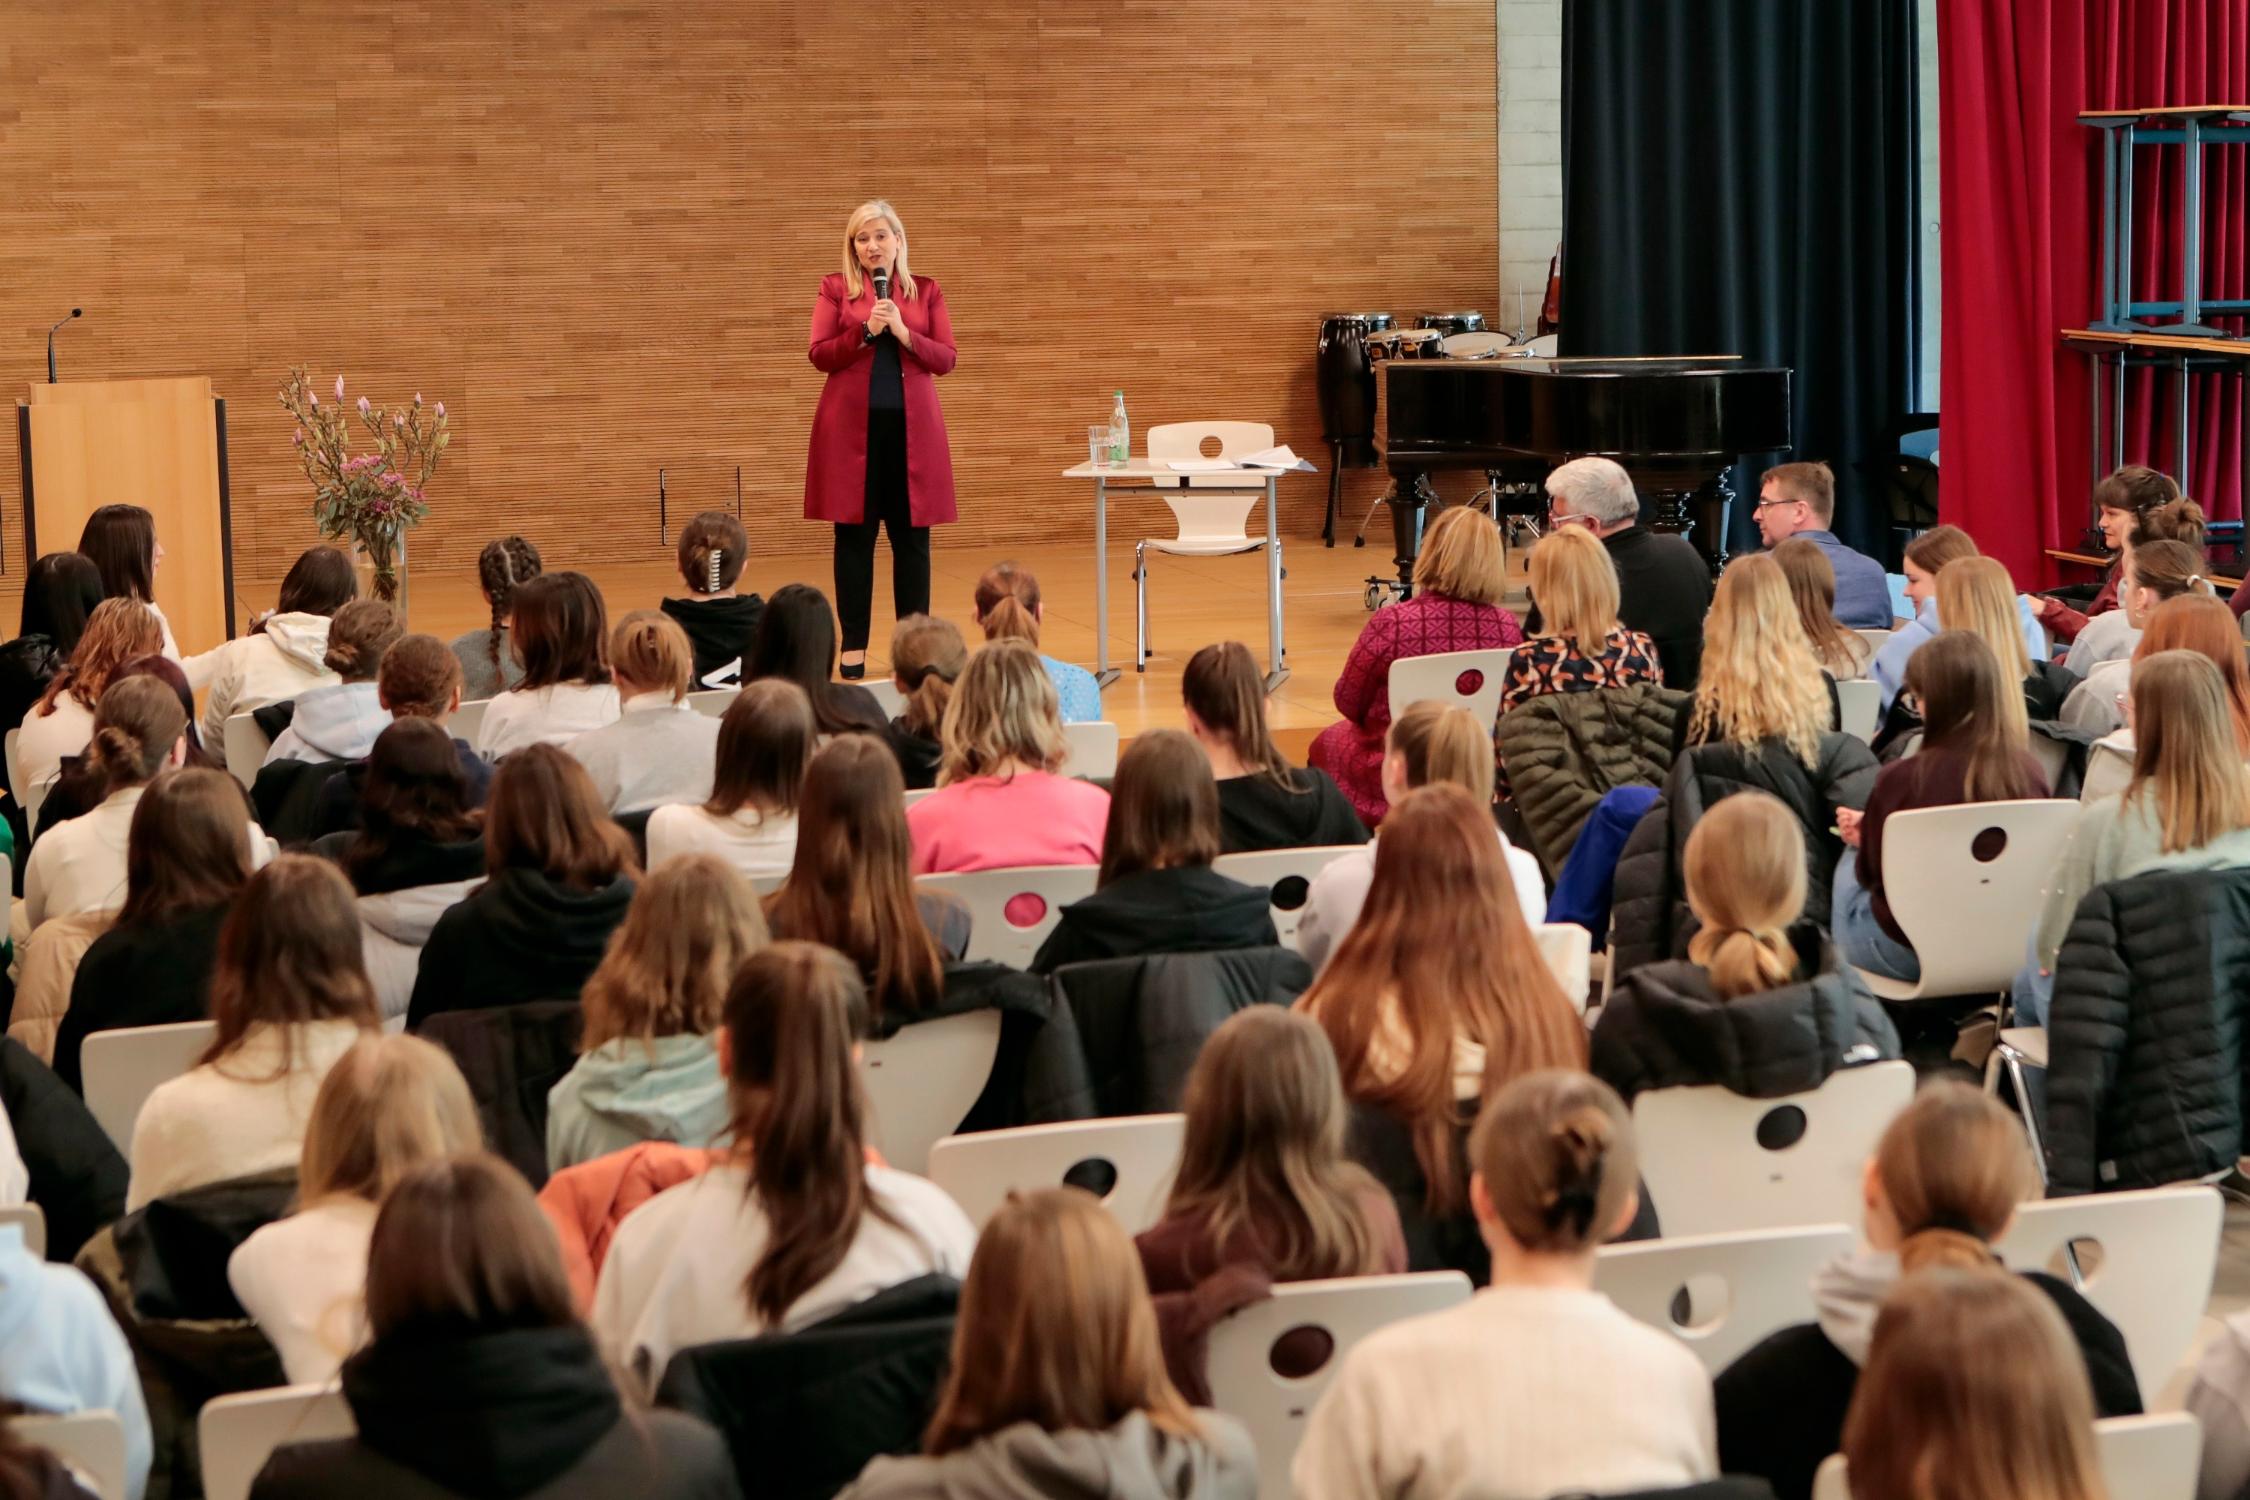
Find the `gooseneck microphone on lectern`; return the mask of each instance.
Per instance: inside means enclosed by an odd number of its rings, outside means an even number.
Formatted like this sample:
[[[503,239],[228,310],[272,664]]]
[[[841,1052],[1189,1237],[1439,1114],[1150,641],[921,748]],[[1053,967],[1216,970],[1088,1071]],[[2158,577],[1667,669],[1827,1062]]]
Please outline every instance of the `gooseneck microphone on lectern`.
[[[72,320],[82,317],[84,309],[74,307],[66,318],[60,320],[50,328],[47,341],[47,367],[49,383],[57,383],[57,372],[54,348],[54,334]]]

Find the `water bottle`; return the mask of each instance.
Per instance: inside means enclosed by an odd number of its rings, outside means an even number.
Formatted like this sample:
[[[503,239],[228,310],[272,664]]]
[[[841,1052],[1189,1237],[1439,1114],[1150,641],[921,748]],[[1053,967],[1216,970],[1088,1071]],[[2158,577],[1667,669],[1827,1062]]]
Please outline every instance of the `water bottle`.
[[[1130,460],[1130,429],[1123,390],[1117,390],[1110,420],[1110,461],[1113,466],[1124,467]]]

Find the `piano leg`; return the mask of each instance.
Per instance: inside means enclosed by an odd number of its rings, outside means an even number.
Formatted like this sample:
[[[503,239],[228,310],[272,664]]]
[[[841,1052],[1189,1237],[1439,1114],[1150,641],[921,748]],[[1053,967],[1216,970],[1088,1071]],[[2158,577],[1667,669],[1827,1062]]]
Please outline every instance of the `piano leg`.
[[[1409,476],[1401,476],[1387,500],[1391,508],[1394,534],[1394,560],[1398,577],[1398,598],[1402,600],[1412,596],[1412,577],[1419,550],[1426,508],[1437,499],[1425,472],[1416,472]]]
[[[1648,524],[1652,530],[1684,536],[1694,544],[1716,576],[1726,563],[1725,540],[1733,495],[1730,481],[1724,472],[1719,478],[1692,489],[1650,487],[1654,503]]]
[[[1735,496],[1732,480],[1733,471],[1729,467],[1704,483],[1696,493],[1703,540],[1700,548],[1710,565],[1715,577],[1729,562],[1728,541],[1731,534],[1731,511]]]

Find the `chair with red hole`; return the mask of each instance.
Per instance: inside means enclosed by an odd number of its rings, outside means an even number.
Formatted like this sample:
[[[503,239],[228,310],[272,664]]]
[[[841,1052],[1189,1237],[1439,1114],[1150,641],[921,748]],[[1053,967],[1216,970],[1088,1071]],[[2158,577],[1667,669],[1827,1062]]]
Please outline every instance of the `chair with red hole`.
[[[1496,723],[1502,689],[1513,650],[1498,647],[1396,659],[1389,668],[1388,701],[1394,721],[1416,703],[1430,699],[1468,709],[1490,733]]]
[[[918,886],[951,894],[966,904],[973,920],[965,959],[1001,962],[1017,969],[1028,969],[1042,942],[1058,923],[1062,906],[1094,894],[1099,870],[1097,865],[1021,867],[920,876]]]

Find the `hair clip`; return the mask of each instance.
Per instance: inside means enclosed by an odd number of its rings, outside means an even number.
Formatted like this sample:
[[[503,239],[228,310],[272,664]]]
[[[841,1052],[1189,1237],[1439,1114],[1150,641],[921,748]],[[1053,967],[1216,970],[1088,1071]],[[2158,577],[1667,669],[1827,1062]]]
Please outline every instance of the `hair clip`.
[[[723,548],[714,548],[708,557],[708,573],[707,592],[715,593],[721,588],[721,576],[724,553]]]

